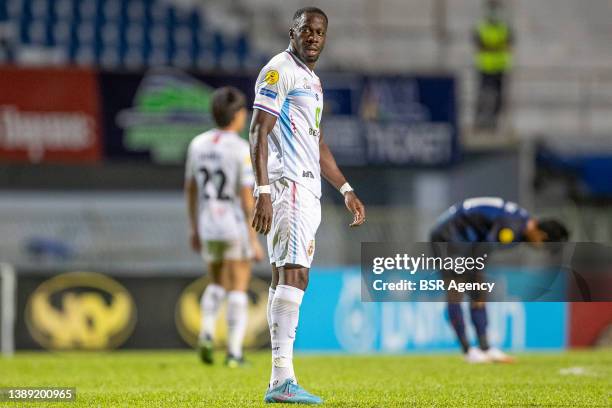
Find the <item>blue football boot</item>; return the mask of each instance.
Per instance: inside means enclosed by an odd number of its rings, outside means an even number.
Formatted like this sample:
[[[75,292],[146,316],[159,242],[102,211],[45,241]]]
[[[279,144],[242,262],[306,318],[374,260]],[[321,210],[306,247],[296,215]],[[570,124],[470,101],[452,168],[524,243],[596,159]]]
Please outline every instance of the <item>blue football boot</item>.
[[[318,404],[323,403],[322,399],[308,392],[299,385],[292,379],[287,379],[284,383],[272,389],[268,389],[264,398],[264,402],[269,403],[285,403]]]

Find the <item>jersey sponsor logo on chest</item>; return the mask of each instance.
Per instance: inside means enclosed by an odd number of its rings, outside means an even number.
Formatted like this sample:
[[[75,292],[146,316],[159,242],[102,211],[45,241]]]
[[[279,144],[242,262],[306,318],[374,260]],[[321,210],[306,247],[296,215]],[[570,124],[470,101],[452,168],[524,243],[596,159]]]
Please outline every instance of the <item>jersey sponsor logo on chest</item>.
[[[309,81],[309,79],[304,77],[303,80],[303,88],[307,90],[313,91],[314,89],[314,94],[317,101],[321,100],[320,99],[320,93],[322,97],[323,91],[321,85],[317,83],[313,83]]]
[[[310,171],[304,170],[302,173],[302,177],[307,178],[315,179],[314,174]]]

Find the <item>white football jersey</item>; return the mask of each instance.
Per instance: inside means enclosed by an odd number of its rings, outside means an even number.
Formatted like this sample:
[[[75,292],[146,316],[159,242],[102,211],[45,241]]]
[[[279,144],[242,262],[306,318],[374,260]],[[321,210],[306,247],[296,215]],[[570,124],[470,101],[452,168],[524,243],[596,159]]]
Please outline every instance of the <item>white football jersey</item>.
[[[305,187],[317,197],[321,196],[321,188],[319,154],[320,122],[323,109],[323,92],[320,80],[316,74],[312,71],[290,51],[286,50],[272,58],[260,73],[255,86],[255,97],[253,108],[267,112],[277,117],[277,121],[268,139],[268,173],[270,183],[284,177],[292,180]]]
[[[187,155],[186,172],[186,179],[195,178],[198,187],[199,207],[199,232],[202,240],[234,240],[243,238],[248,232],[239,192],[242,186],[253,187],[254,179],[251,163],[248,143],[235,133],[213,129],[194,138],[189,147]]]

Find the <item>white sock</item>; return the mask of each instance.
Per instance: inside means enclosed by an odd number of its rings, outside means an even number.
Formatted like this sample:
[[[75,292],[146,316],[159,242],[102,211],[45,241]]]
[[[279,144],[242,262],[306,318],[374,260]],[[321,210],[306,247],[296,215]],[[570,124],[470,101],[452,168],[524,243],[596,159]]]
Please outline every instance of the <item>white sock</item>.
[[[242,350],[243,342],[246,331],[248,316],[248,298],[246,293],[241,291],[230,291],[228,295],[227,315],[228,333],[228,353],[232,356],[238,358],[242,357]]]
[[[218,313],[225,296],[225,289],[218,284],[210,283],[206,288],[202,296],[200,304],[201,308],[201,327],[199,337],[200,341],[207,337],[214,338],[215,331]]]
[[[293,355],[293,346],[299,318],[299,309],[305,292],[297,288],[285,285],[277,285],[271,307],[271,317],[272,327],[271,334],[272,356],[272,369],[270,383],[270,388],[274,388],[281,384],[288,379],[292,379],[297,382],[294,371],[292,359]]]
[[[267,303],[267,320],[270,332],[271,332],[272,328],[272,324],[271,309],[272,303],[274,296],[275,292],[275,288],[269,287],[269,295]]]

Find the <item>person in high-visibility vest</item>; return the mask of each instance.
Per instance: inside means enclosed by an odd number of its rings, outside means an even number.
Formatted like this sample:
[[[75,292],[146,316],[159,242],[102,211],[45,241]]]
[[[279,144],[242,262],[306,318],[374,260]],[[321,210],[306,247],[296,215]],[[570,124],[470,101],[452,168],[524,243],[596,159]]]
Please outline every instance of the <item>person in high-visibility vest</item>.
[[[487,0],[486,5],[486,16],[475,26],[474,38],[477,50],[475,57],[475,63],[479,76],[479,86],[476,115],[476,128],[496,129],[498,117],[504,106],[504,83],[506,75],[512,67],[512,54],[513,34],[510,26],[502,17],[502,3],[498,0]]]

